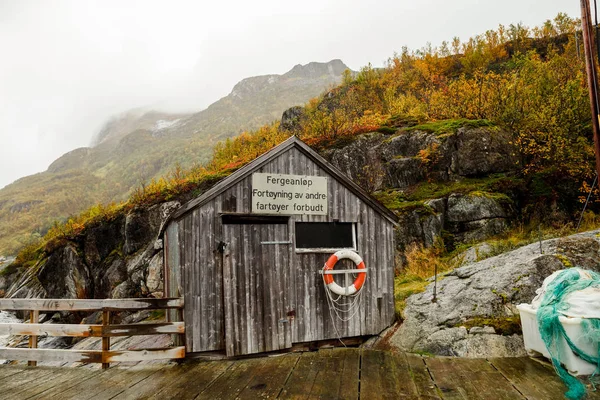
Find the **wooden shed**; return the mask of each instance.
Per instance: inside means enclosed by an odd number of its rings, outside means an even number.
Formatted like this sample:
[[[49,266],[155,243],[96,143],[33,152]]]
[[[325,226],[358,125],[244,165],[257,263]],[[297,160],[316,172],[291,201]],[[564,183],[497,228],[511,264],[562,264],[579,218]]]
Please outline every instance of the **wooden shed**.
[[[375,200],[298,138],[292,137],[226,178],[197,198],[187,203],[171,217],[164,231],[165,257],[165,290],[168,297],[184,297],[185,344],[187,353],[225,351],[227,356],[266,352],[290,348],[293,344],[341,338],[354,338],[378,334],[394,321],[394,226],[397,220],[393,213]],[[331,254],[341,249],[351,249],[361,256],[367,268],[366,282],[356,296],[351,296],[356,307],[350,312],[337,312],[332,305],[345,302],[346,296],[329,296],[323,281],[322,269]],[[357,268],[348,260],[340,260],[334,270]],[[341,286],[348,286],[348,275],[332,275]]]

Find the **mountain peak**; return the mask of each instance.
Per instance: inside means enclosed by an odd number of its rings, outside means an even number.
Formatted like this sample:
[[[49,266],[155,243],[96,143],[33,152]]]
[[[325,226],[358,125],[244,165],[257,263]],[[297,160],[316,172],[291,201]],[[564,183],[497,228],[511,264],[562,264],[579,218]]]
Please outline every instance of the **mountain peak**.
[[[323,91],[329,83],[336,83],[340,81],[343,73],[348,68],[340,59],[335,59],[328,62],[311,62],[304,65],[298,64],[289,71],[282,75],[271,74],[246,78],[236,84],[232,90],[230,97],[239,99],[243,99],[251,94],[255,94],[261,91],[268,91],[273,87],[278,85],[282,87],[285,86],[293,87],[306,86],[319,86],[319,82],[323,83],[322,86]]]
[[[335,59],[325,63],[317,62],[311,62],[305,65],[298,64],[285,74],[283,76],[287,78],[297,77],[306,78],[318,78],[324,75],[337,76],[341,76],[344,71],[349,68],[339,59]]]

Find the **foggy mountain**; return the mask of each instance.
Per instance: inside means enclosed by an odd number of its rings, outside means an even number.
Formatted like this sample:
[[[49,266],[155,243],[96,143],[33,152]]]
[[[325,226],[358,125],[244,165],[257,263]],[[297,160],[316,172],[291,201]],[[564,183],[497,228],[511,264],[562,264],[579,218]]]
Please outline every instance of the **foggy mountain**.
[[[42,235],[57,220],[63,220],[97,203],[125,200],[133,188],[166,174],[176,166],[186,167],[207,162],[213,147],[218,141],[258,127],[280,118],[283,111],[292,106],[302,104],[339,82],[347,66],[340,60],[333,60],[327,63],[312,63],[296,66],[283,75],[269,75],[247,78],[236,84],[230,94],[197,113],[183,114],[166,113],[149,109],[133,109],[111,118],[95,136],[91,146],[75,149],[58,158],[43,172],[22,178],[0,190],[0,254],[11,254],[28,241],[32,232]]]

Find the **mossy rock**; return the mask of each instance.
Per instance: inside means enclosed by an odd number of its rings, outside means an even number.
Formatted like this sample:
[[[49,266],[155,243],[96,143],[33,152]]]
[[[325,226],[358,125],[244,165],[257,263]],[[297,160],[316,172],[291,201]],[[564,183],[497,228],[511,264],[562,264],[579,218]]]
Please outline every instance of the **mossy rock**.
[[[391,135],[397,133],[397,129],[392,127],[384,126],[382,126],[376,130],[379,132],[387,135]]]
[[[488,326],[493,327],[497,335],[509,336],[515,334],[522,334],[521,322],[519,315],[514,316],[494,317],[477,317],[455,324],[454,327],[458,327],[462,326],[469,330],[474,327],[483,327]]]
[[[16,264],[12,263],[1,269],[0,270],[0,277],[5,277],[9,276],[18,272],[18,267]]]
[[[489,120],[481,119],[482,120],[459,119],[450,119],[448,120],[444,120],[428,122],[423,124],[417,125],[403,129],[404,132],[417,131],[417,130],[432,133],[438,136],[455,134],[458,129],[465,127],[470,128],[476,128],[487,127],[491,128],[497,126]]]

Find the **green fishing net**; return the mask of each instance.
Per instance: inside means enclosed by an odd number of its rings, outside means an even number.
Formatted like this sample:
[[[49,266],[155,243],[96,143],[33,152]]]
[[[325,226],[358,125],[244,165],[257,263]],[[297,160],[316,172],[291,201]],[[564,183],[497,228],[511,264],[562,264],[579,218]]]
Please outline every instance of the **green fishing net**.
[[[552,363],[558,374],[569,389],[565,394],[568,399],[574,400],[582,399],[586,393],[586,389],[582,382],[568,373],[566,369],[561,365],[560,355],[564,350],[565,342],[573,353],[582,359],[597,366],[596,370],[592,376],[593,378],[600,370],[600,353],[588,354],[581,350],[566,333],[564,328],[559,319],[563,312],[567,311],[570,306],[567,300],[569,294],[591,287],[600,287],[600,274],[590,271],[585,271],[588,276],[584,278],[577,267],[560,272],[548,285],[537,312],[537,319],[541,336],[550,354]],[[580,340],[588,341],[596,344],[600,342],[600,319],[583,319],[581,326],[583,334]]]

